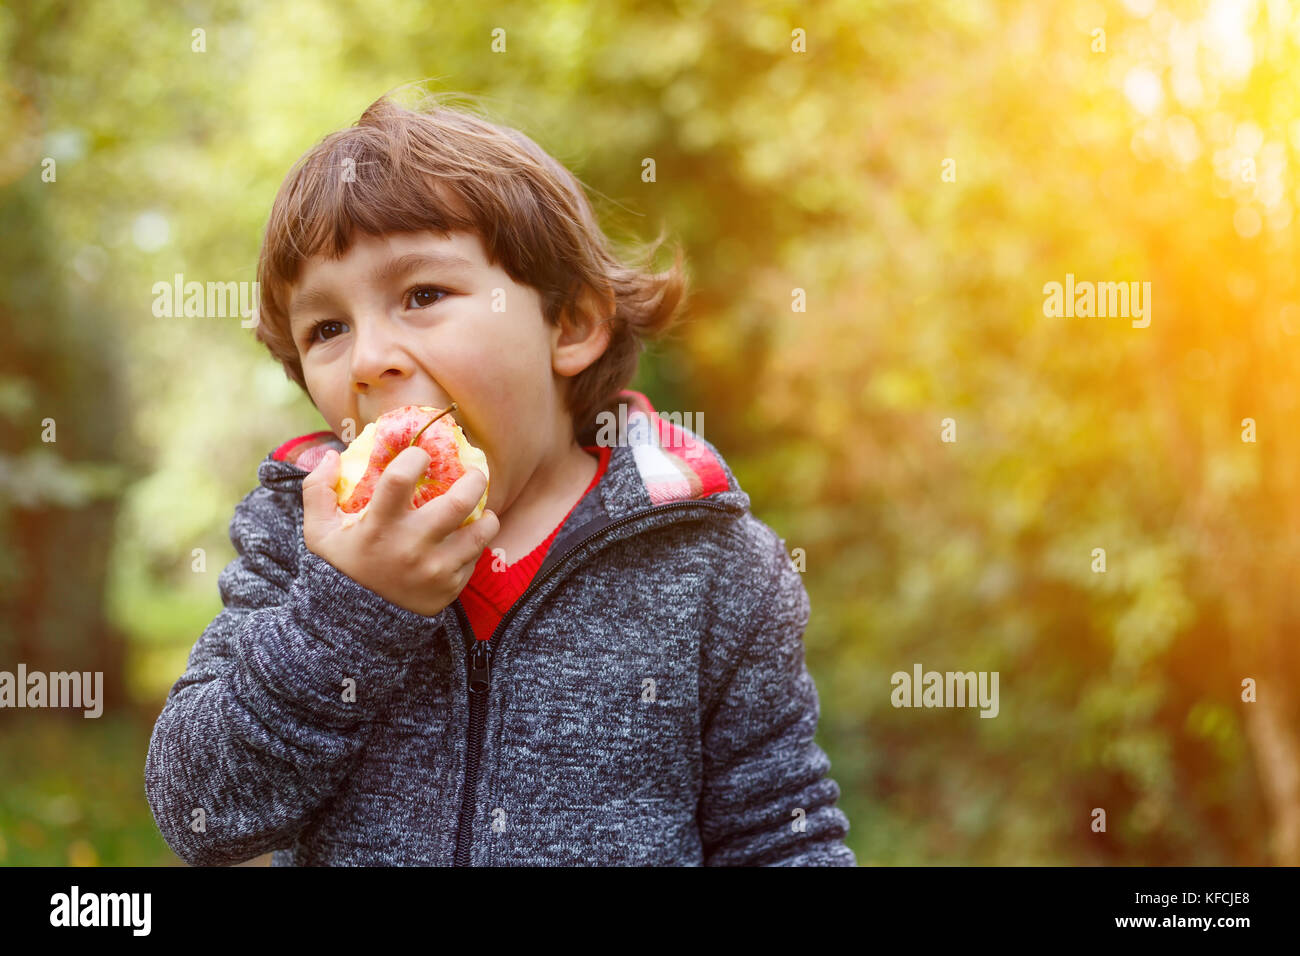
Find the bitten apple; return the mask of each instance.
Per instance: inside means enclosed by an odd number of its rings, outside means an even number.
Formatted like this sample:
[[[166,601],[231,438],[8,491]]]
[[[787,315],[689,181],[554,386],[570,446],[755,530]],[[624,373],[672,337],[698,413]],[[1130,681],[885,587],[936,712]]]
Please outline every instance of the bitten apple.
[[[429,454],[431,460],[425,474],[417,484],[412,501],[415,508],[443,494],[470,468],[477,468],[489,479],[486,457],[482,451],[469,443],[460,427],[446,410],[427,406],[407,405],[387,411],[375,421],[368,424],[340,456],[340,473],[334,487],[340,509],[346,513],[359,516],[368,506],[383,471],[400,452],[412,444],[412,440]],[[461,526],[479,519],[484,509],[488,494],[487,486],[475,508]]]

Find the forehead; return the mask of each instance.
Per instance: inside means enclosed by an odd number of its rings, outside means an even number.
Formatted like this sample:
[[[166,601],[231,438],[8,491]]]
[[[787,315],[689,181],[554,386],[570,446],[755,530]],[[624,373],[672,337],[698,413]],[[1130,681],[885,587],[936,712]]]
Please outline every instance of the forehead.
[[[291,286],[290,311],[302,306],[331,285],[334,277],[345,276],[349,282],[357,281],[378,284],[417,270],[431,270],[448,277],[465,276],[490,269],[480,237],[471,232],[453,232],[446,235],[431,231],[388,233],[378,236],[359,234],[340,257],[318,253],[304,260],[296,280]]]
[[[304,261],[299,277],[299,283],[305,282],[311,273],[327,268],[375,266],[403,257],[418,256],[428,258],[432,263],[467,268],[489,268],[481,240],[475,233],[454,231],[445,235],[432,231],[388,232],[382,235],[357,234],[340,257],[317,253]]]

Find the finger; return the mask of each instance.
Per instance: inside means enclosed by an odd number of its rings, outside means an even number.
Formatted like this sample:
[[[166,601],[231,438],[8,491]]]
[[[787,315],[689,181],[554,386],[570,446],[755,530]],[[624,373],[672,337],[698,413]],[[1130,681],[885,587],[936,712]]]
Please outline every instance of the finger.
[[[330,449],[316,466],[303,480],[302,486],[304,521],[304,537],[306,541],[318,541],[338,520],[337,496],[334,487],[338,477],[340,468],[338,452]]]
[[[422,505],[419,510],[422,533],[435,541],[440,541],[461,526],[473,511],[486,490],[487,479],[478,468],[469,468],[444,494]]]
[[[417,445],[402,450],[385,468],[378,481],[368,509],[374,516],[387,520],[397,520],[411,508],[417,482],[424,476],[431,461],[429,454]]]
[[[486,548],[500,530],[499,520],[496,514],[486,508],[478,519],[453,531],[444,538],[441,544],[457,567],[477,562]]]

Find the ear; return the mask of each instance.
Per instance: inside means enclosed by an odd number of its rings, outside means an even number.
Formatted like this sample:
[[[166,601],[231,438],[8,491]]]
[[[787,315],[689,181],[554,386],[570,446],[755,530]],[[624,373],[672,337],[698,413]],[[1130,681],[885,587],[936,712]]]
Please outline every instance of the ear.
[[[611,338],[610,326],[615,307],[612,295],[602,296],[587,286],[580,297],[577,309],[565,311],[557,325],[551,329],[552,368],[560,376],[572,377],[587,368],[603,354]]]

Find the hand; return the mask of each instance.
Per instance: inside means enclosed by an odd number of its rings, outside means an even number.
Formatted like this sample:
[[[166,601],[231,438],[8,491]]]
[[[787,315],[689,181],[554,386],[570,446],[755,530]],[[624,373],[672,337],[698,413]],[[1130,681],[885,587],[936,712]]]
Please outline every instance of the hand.
[[[416,485],[432,459],[422,448],[410,447],[399,453],[382,473],[367,509],[357,518],[340,510],[333,487],[339,475],[339,454],[331,449],[303,482],[304,540],[308,549],[357,582],[396,605],[424,616],[435,616],[453,602],[462,591],[485,547],[500,530],[496,513],[485,509],[479,519],[461,528],[462,522],[471,514],[485,490],[486,478],[477,468],[471,468],[442,495],[416,508],[411,507]]]

